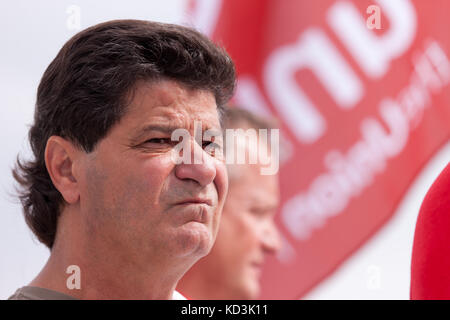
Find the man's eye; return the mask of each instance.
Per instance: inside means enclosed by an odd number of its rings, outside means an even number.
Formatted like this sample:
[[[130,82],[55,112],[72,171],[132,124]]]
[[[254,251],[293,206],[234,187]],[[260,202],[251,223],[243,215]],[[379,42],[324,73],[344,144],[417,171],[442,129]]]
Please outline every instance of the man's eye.
[[[202,147],[206,153],[207,153],[211,156],[216,158],[220,160],[223,160],[223,154],[222,145],[217,143],[207,141],[202,144]]]
[[[171,142],[171,140],[167,138],[153,138],[148,140],[147,139],[146,143],[151,143],[159,145],[167,144]]]
[[[270,216],[273,212],[274,211],[260,208],[251,208],[250,211],[253,215],[260,217],[263,217]]]
[[[205,141],[204,143],[203,141],[202,148],[207,148],[208,146],[208,149],[219,149],[222,147],[218,144],[213,142],[207,141]]]

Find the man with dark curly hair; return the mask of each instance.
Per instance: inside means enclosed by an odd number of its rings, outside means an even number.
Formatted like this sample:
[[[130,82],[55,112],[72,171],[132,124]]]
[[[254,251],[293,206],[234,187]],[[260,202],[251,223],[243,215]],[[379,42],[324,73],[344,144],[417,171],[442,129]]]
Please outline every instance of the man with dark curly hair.
[[[202,142],[195,138],[194,123],[200,123],[200,132],[221,131],[220,117],[225,104],[232,95],[235,83],[234,65],[226,52],[192,29],[175,25],[135,20],[116,20],[96,25],[77,34],[66,43],[44,73],[38,89],[34,122],[28,134],[34,158],[28,161],[19,160],[13,173],[20,186],[25,220],[37,238],[51,250],[48,262],[30,284],[17,290],[11,299],[170,299],[178,297],[175,289],[177,282],[194,263],[209,252],[214,242],[228,187],[224,161],[208,148],[213,142]],[[203,161],[193,163],[173,161],[174,148],[178,143],[170,135],[177,129],[183,129],[191,135],[182,144],[188,146],[189,155]],[[220,148],[220,141],[214,141],[215,148]]]

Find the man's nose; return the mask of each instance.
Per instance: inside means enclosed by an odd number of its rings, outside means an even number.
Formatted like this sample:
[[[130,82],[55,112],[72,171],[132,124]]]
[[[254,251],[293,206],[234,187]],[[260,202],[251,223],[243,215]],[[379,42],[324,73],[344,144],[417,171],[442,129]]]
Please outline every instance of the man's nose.
[[[281,240],[279,232],[274,222],[272,221],[267,224],[267,225],[262,234],[262,239],[261,239],[264,251],[272,254],[277,252],[281,247]]]
[[[192,141],[191,146],[191,151],[187,150],[187,152],[190,152],[190,159],[189,163],[183,162],[177,165],[175,169],[175,173],[178,178],[183,180],[188,179],[195,181],[203,187],[213,182],[216,176],[216,167],[213,158],[206,152],[200,146],[196,141]],[[183,152],[186,152],[184,149]]]

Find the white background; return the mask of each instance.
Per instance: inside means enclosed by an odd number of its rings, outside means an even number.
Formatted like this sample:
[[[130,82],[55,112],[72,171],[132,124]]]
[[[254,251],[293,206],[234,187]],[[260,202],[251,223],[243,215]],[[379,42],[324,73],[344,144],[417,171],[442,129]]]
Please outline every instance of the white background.
[[[103,21],[120,18],[147,19],[168,22],[180,22],[185,20],[186,0],[142,1],[49,1],[19,1],[3,1],[0,7],[1,48],[0,53],[0,91],[2,102],[0,111],[0,299],[5,299],[19,287],[25,285],[39,272],[49,255],[48,250],[34,238],[24,222],[20,205],[15,197],[11,169],[18,153],[26,157],[29,153],[27,141],[27,130],[32,121],[37,86],[45,69],[64,43],[78,31],[67,25],[72,13],[67,11],[73,5],[80,9],[80,25],[81,29]],[[417,178],[402,202],[390,223],[385,227],[330,277],[308,294],[307,299],[409,299],[409,276],[412,242],[415,222],[421,202],[428,188],[450,158],[450,144],[447,144],[432,160]]]

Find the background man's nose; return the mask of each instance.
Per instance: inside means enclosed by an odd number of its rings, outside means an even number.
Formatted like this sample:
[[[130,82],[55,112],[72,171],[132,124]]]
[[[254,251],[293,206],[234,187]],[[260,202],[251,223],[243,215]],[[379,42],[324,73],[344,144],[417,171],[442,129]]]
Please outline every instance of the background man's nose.
[[[175,171],[176,176],[180,179],[189,179],[195,181],[204,187],[213,182],[216,176],[216,167],[212,158],[209,154],[202,149],[199,144],[192,140],[191,146],[190,163],[182,163],[177,165]],[[183,150],[184,153],[186,150]]]
[[[281,240],[279,232],[277,228],[274,223],[275,222],[270,221],[267,225],[262,234],[262,238],[261,240],[263,247],[264,251],[272,254],[277,252],[281,247]]]

